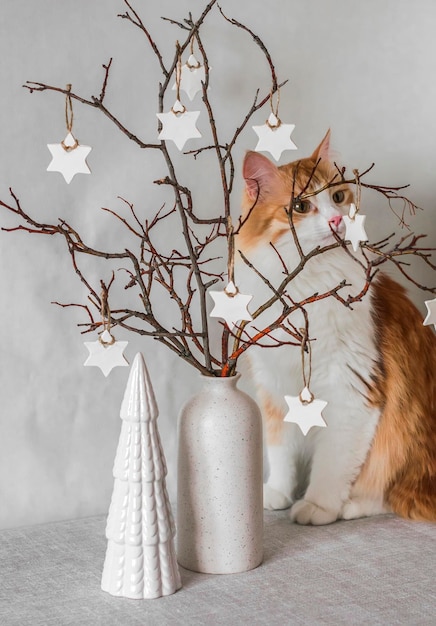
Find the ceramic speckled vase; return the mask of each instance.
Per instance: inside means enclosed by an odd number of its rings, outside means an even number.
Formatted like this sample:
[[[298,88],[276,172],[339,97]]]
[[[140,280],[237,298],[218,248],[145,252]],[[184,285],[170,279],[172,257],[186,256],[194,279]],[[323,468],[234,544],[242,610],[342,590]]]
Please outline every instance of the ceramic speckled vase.
[[[230,378],[203,377],[203,389],[186,403],[179,416],[178,435],[177,556],[180,565],[191,570],[206,573],[224,574],[247,571],[259,565],[263,559],[262,424],[259,408],[249,396],[237,388],[238,375]]]

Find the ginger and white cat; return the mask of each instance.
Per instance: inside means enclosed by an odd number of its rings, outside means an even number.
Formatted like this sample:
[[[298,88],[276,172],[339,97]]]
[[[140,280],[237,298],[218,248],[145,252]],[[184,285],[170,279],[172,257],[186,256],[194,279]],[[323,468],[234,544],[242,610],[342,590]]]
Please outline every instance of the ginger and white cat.
[[[301,353],[298,347],[286,345],[269,349],[254,346],[247,352],[243,362],[256,386],[258,401],[263,414],[270,476],[264,490],[264,507],[271,509],[290,508],[291,519],[301,524],[327,524],[339,519],[349,519],[392,511],[407,518],[436,521],[436,339],[433,330],[423,325],[422,316],[407,297],[404,288],[380,272],[371,284],[368,294],[350,309],[332,297],[306,305],[312,353],[311,390],[316,398],[329,402],[323,412],[327,428],[313,427],[305,437],[297,425],[282,421],[288,410],[284,395],[297,396],[303,388]],[[284,207],[288,206],[293,190],[297,196],[306,185],[316,162],[320,160],[307,191],[319,190],[337,172],[329,160],[329,137],[329,132],[311,157],[279,167],[257,152],[247,152],[243,167],[246,186],[242,213],[246,218],[235,245],[275,288],[300,260]],[[354,194],[346,184],[322,191],[293,210],[293,220],[300,245],[306,254],[315,247],[335,243],[332,228],[343,238],[345,230],[342,216],[348,212]],[[365,282],[364,270],[341,246],[312,258],[289,286],[288,292],[296,303],[316,293],[325,293],[346,279],[343,295],[359,293]],[[245,293],[255,294],[252,310],[273,295],[269,286],[241,259],[236,268],[237,282]],[[263,328],[281,312],[280,302],[252,322],[256,328]],[[305,326],[302,315],[297,311],[290,320],[296,328]],[[274,336],[285,341],[290,337],[279,329]],[[349,245],[350,252],[360,259],[361,252],[354,253]]]

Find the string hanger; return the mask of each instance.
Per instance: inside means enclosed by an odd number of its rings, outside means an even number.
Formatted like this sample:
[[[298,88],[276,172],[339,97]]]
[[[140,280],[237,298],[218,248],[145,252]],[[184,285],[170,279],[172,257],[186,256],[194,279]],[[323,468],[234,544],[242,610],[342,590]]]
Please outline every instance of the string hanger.
[[[280,89],[277,85],[275,92],[277,95],[276,103],[274,106],[274,88],[271,89],[270,96],[269,101],[270,99],[270,105],[271,113],[266,123],[270,128],[276,129],[281,125],[281,121],[279,117],[280,92]]]
[[[239,293],[239,289],[236,286],[234,280],[234,257],[235,253],[234,246],[234,229],[231,216],[227,216],[227,230],[228,252],[228,259],[227,263],[228,275],[228,284],[224,291],[230,298],[235,296]]]
[[[272,87],[270,94],[270,105],[271,111],[278,119],[278,113],[280,101],[280,89],[278,86],[276,90],[277,97],[277,101],[275,107],[274,106],[274,90]]]
[[[68,132],[74,140],[74,143],[70,144],[66,144],[65,140],[60,143],[65,151],[69,152],[77,148],[79,144],[77,140],[73,137],[72,132],[74,117],[72,102],[71,93],[72,85],[67,83],[66,88],[65,111],[65,117],[66,127]]]
[[[314,396],[310,389],[310,384],[312,372],[312,351],[311,344],[308,338],[307,328],[300,328],[300,332],[302,336],[301,349],[301,354],[302,372],[304,385],[304,389],[309,393],[309,398],[302,397],[302,392],[300,392],[299,397],[300,402],[304,405],[307,405],[313,402]],[[307,348],[308,373],[306,376],[306,346]]]
[[[176,102],[171,109],[172,112],[177,115],[177,114],[184,113],[186,110],[185,106],[181,103],[180,98],[180,90],[182,70],[182,56],[181,49],[179,41],[177,41],[176,46],[177,60],[175,69],[176,73]]]
[[[357,214],[359,213],[361,201],[361,186],[360,175],[358,169],[353,169],[353,173],[355,177],[355,184],[356,188],[355,197],[355,202],[350,205],[349,216],[352,221],[354,221]]]
[[[67,90],[65,106],[65,111],[66,125],[68,132],[72,131],[74,117],[72,104],[71,93],[72,85],[67,83],[66,88]]]
[[[186,66],[191,70],[195,69],[199,69],[201,67],[201,63],[198,61],[194,55],[194,40],[195,38],[193,34],[190,40],[190,55],[186,63]]]
[[[115,343],[115,337],[110,333],[111,325],[111,314],[108,299],[108,288],[102,280],[101,283],[102,290],[100,295],[101,305],[101,313],[103,332],[99,338],[100,343],[104,346],[111,345]],[[105,333],[111,338],[107,341],[104,337]]]

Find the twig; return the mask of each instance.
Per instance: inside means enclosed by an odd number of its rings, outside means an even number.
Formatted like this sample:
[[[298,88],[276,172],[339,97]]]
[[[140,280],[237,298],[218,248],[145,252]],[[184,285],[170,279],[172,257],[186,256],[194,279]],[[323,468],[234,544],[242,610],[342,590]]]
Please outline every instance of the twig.
[[[31,92],[55,91],[99,111],[140,148],[161,151],[168,173],[154,183],[166,186],[174,193],[173,206],[165,210],[163,204],[151,218],[142,219],[132,203],[119,197],[129,211],[127,215],[107,207],[103,208],[131,235],[136,246],[113,252],[91,248],[71,225],[61,219],[57,224],[41,223],[26,212],[14,192],[10,189],[11,200],[0,204],[17,218],[19,224],[2,230],[45,235],[62,235],[69,253],[73,269],[86,289],[89,305],[55,303],[62,307],[79,306],[87,313],[88,321],[79,325],[84,333],[102,329],[103,321],[92,314],[91,305],[99,315],[110,312],[111,323],[131,332],[153,337],[203,374],[228,376],[235,374],[238,358],[252,346],[273,347],[304,344],[308,336],[308,306],[331,297],[348,308],[366,296],[381,264],[390,261],[411,282],[422,289],[436,293],[436,288],[421,285],[410,276],[406,259],[412,256],[420,258],[430,269],[436,269],[432,257],[433,249],[422,247],[421,235],[407,235],[395,243],[389,235],[375,244],[362,244],[362,258],[356,258],[337,234],[334,243],[305,252],[300,244],[293,218],[294,204],[335,186],[356,184],[356,177],[348,181],[345,169],[334,164],[335,169],[328,183],[316,187],[319,160],[308,173],[301,189],[297,189],[295,175],[291,196],[286,210],[290,230],[299,256],[297,266],[289,271],[278,249],[271,243],[281,266],[283,278],[277,287],[241,252],[241,258],[267,287],[269,295],[252,314],[254,323],[241,322],[233,331],[223,324],[219,357],[213,354],[210,342],[207,290],[225,275],[214,267],[218,258],[213,246],[220,237],[227,237],[228,280],[233,277],[233,239],[253,216],[259,199],[259,186],[254,202],[234,226],[231,217],[231,202],[235,173],[233,151],[237,141],[251,119],[287,81],[279,83],[271,55],[261,38],[244,24],[226,16],[219,6],[220,13],[227,22],[249,34],[265,58],[271,75],[271,89],[261,97],[259,88],[248,110],[227,141],[222,140],[208,91],[210,75],[208,54],[199,31],[217,0],[208,3],[198,19],[194,20],[190,12],[185,20],[163,19],[183,31],[182,41],[177,44],[170,60],[166,62],[150,31],[134,8],[131,0],[124,0],[127,11],[120,15],[144,34],[162,74],[158,92],[158,112],[164,111],[164,102],[181,56],[195,39],[206,71],[202,93],[212,139],[205,145],[185,153],[195,156],[214,151],[222,189],[221,211],[212,217],[203,217],[195,210],[192,191],[184,185],[165,141],[147,143],[130,131],[104,104],[112,65],[112,58],[103,66],[104,74],[99,96],[84,97],[68,89],[30,81],[23,86]],[[314,292],[296,303],[288,292],[289,286],[312,258],[339,247],[362,267],[364,282],[358,293],[345,295],[348,283],[344,280],[323,293]],[[81,255],[119,262],[118,270],[128,273],[125,289],[136,289],[139,310],[117,306],[114,271],[108,284],[100,279],[100,291],[80,267]],[[406,206],[413,213],[417,206],[402,194],[404,187],[389,187],[367,183],[361,179],[375,166],[371,165],[358,178],[358,184],[381,194],[394,212],[393,204],[400,200],[404,205],[400,220],[403,224]],[[159,246],[154,242],[158,225],[164,225],[170,234],[175,229],[173,220],[177,220],[176,230],[183,235],[183,246],[176,250],[173,245]],[[167,324],[153,306],[156,298],[178,311],[178,321]],[[305,318],[305,334],[291,324],[290,316],[298,310]],[[275,319],[263,328],[259,322],[262,314],[279,304]],[[276,330],[282,330],[286,336],[277,337]],[[199,316],[193,313],[198,306]]]

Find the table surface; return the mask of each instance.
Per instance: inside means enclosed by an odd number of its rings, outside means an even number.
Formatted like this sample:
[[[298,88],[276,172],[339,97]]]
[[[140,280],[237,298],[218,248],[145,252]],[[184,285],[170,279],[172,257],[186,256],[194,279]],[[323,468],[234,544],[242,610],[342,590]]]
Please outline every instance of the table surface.
[[[287,512],[265,512],[264,563],[259,567],[247,573],[228,575],[205,575],[181,569],[183,588],[173,595],[153,600],[132,600],[114,597],[100,590],[100,581],[106,546],[104,516],[5,530],[0,533],[0,625],[5,626],[103,626],[119,625],[123,626],[174,625],[201,626],[258,624],[275,625],[398,625],[436,625],[436,525],[406,521],[390,515],[337,523],[322,527],[301,527],[290,523]]]

